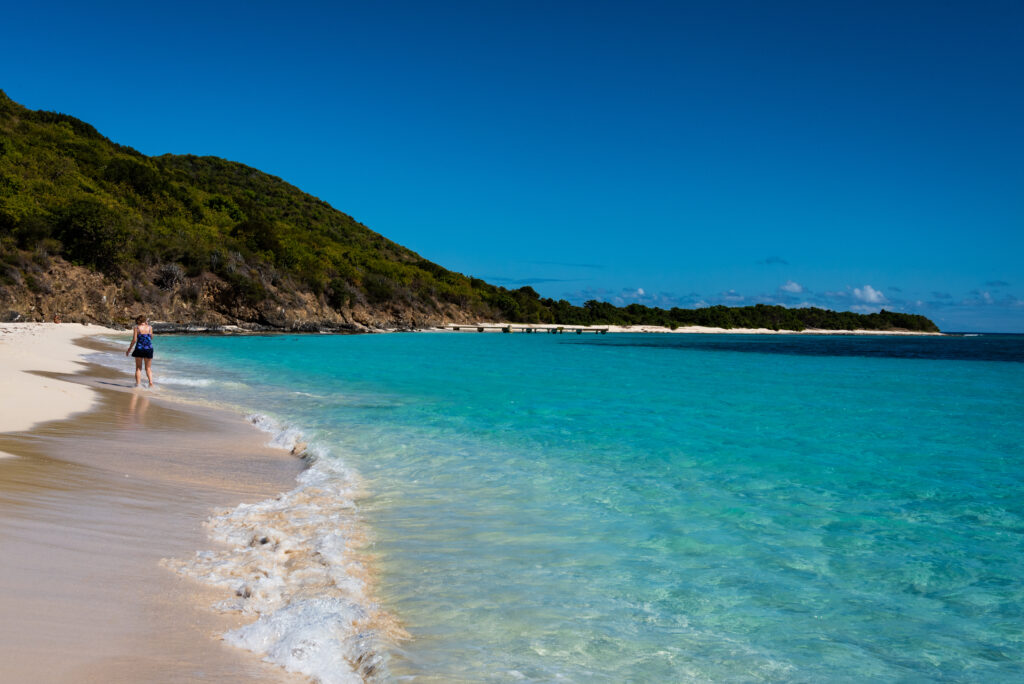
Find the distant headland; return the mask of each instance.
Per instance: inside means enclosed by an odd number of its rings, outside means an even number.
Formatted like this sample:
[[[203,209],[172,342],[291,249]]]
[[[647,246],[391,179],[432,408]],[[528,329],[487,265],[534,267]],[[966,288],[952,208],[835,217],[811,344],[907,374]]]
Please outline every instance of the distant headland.
[[[125,325],[138,311],[182,329],[237,328],[251,330],[312,331],[357,331],[435,327],[486,320],[534,324],[626,326],[657,326],[673,330],[693,326],[733,329],[939,332],[937,326],[925,316],[885,311],[866,315],[813,308],[793,309],[772,305],[663,309],[634,304],[624,307],[592,300],[579,307],[567,301],[542,298],[530,287],[509,290],[447,269],[382,236],[347,215],[278,178],[233,161],[188,155],[147,156],[109,140],[91,125],[65,114],[27,109],[0,93],[0,320],[51,321],[56,314],[69,322]]]

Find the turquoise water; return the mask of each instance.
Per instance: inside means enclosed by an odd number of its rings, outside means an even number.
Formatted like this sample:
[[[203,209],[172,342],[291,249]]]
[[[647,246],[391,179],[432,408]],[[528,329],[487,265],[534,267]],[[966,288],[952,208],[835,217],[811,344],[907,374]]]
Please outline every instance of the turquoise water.
[[[718,336],[395,334],[368,336],[157,337],[158,365],[172,391],[264,414],[301,431],[323,457],[357,473],[365,495],[354,503],[369,533],[381,605],[400,619],[412,638],[385,646],[380,678],[443,681],[683,682],[688,681],[1009,681],[1024,678],[1024,346],[1020,338],[798,338]]]

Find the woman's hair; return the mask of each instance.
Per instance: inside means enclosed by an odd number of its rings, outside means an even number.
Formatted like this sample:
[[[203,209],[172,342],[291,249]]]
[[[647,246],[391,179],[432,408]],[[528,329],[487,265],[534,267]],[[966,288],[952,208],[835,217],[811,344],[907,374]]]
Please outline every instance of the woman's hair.
[[[144,315],[140,315],[136,317],[135,321],[137,325],[143,323],[147,321],[147,317]]]

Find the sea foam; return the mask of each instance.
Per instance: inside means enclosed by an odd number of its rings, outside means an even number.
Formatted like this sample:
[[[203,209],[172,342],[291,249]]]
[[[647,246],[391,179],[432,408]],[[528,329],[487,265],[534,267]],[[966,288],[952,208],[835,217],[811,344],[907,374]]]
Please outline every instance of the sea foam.
[[[163,564],[183,575],[229,589],[233,595],[213,606],[217,609],[256,616],[255,622],[224,634],[224,641],[262,656],[267,661],[326,684],[373,681],[387,678],[384,645],[407,637],[395,620],[378,607],[373,597],[372,577],[360,551],[367,541],[355,508],[360,489],[358,477],[318,444],[305,445],[302,430],[261,414],[250,414],[247,421],[270,435],[269,445],[303,456],[311,465],[298,476],[296,488],[270,499],[216,512],[206,523],[210,538],[223,548],[198,552],[192,560],[166,559]],[[216,387],[228,391],[252,391],[249,387],[230,378],[213,379],[177,370],[158,374],[160,385],[199,389]],[[122,353],[115,350],[88,355],[91,362],[124,371],[127,363]],[[109,338],[107,343],[120,345],[122,341]]]
[[[108,351],[98,351],[87,354],[85,358],[90,362],[125,373],[127,377],[134,372],[134,359],[125,356],[119,349],[123,346],[124,342],[111,337],[99,336],[97,340],[111,345],[112,349]],[[156,370],[156,380],[160,386],[176,386],[194,388],[204,388],[213,386],[216,382],[214,379],[206,377],[196,377],[178,372],[165,371],[158,362]]]
[[[273,498],[216,512],[206,523],[211,538],[227,548],[200,552],[192,559],[165,562],[181,574],[230,589],[233,596],[215,605],[216,609],[258,616],[256,622],[224,634],[225,641],[263,656],[266,660],[324,683],[373,681],[387,676],[383,647],[385,641],[404,638],[403,630],[374,601],[371,575],[360,551],[367,541],[355,508],[360,488],[356,475],[314,445],[303,452],[312,465],[299,476],[297,488]],[[269,444],[295,452],[303,434],[294,427],[282,426],[267,416],[253,415],[250,422],[273,435]]]

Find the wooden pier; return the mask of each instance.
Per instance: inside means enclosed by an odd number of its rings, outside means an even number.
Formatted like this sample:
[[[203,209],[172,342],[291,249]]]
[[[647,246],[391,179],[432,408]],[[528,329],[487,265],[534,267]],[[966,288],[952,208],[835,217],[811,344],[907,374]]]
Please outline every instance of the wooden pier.
[[[444,328],[456,331],[471,331],[476,330],[477,332],[498,331],[505,333],[521,332],[530,334],[535,333],[564,334],[569,333],[582,334],[586,333],[607,334],[608,328],[597,328],[582,326],[541,326],[519,325],[495,325],[449,325]]]

